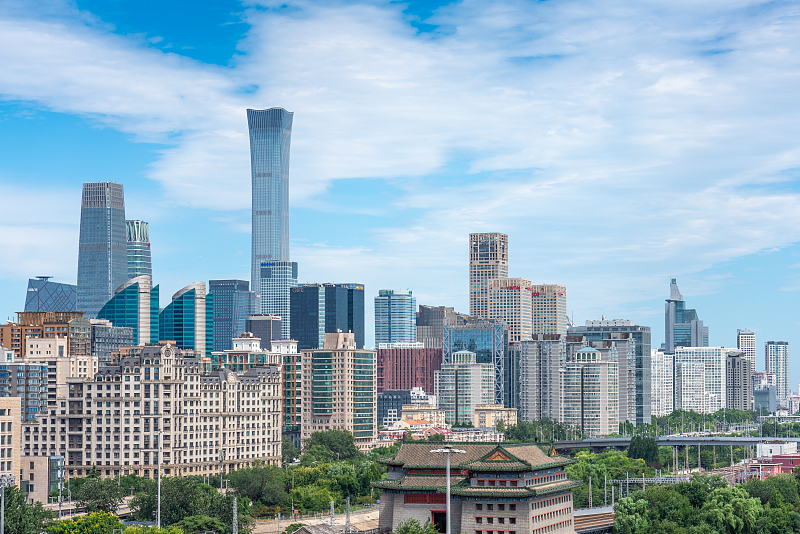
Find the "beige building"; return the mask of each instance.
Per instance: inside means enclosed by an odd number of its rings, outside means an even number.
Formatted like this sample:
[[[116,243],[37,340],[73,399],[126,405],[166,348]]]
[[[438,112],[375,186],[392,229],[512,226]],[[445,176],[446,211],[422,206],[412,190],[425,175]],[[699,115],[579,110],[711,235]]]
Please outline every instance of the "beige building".
[[[8,397],[6,398],[0,398],[0,474],[11,474],[15,476],[15,483],[20,483],[19,477],[21,466],[20,450],[21,428],[21,401],[19,397]]]
[[[592,438],[603,437],[618,431],[619,392],[618,363],[609,359],[609,353],[590,347],[585,347],[575,353],[565,364],[562,372],[561,421],[578,429],[587,437]]]
[[[354,333],[326,333],[323,349],[303,350],[301,356],[302,380],[302,416],[301,439],[306,441],[314,432],[334,429],[347,430],[354,435],[356,446],[363,451],[369,451],[374,445],[377,435],[376,351],[357,350]]]
[[[523,278],[500,278],[489,280],[488,284],[489,306],[488,319],[504,320],[508,326],[509,332],[508,340],[510,343],[530,339],[532,334],[533,322],[532,318],[533,314],[532,287],[531,281]]]
[[[543,284],[545,285],[532,285],[533,329],[533,334],[567,334],[567,316],[566,287],[562,285]]]
[[[401,420],[406,421],[425,420],[432,424],[433,427],[444,427],[446,422],[445,417],[445,411],[434,405],[416,404],[403,404],[402,409]]]
[[[498,422],[502,420],[506,428],[517,424],[517,408],[506,408],[502,405],[490,404],[483,404],[475,406],[473,425],[478,428],[489,428],[496,429]]]
[[[470,316],[487,319],[489,315],[489,281],[493,279],[508,278],[508,235],[499,233],[471,233],[469,237],[469,282]]]

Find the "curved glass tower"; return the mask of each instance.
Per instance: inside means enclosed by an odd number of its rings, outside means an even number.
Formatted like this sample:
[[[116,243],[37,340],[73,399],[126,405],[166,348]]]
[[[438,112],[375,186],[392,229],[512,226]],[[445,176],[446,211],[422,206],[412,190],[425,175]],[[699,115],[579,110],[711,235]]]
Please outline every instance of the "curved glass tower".
[[[128,278],[133,278],[145,275],[152,277],[152,271],[151,256],[149,236],[149,223],[139,220],[126,220],[127,253],[128,271]]]
[[[116,326],[131,327],[133,331],[133,340],[135,344],[158,343],[159,339],[159,286],[152,287],[150,275],[142,275],[128,280],[116,289],[114,297],[109,300],[98,313],[97,319],[106,319]]]
[[[257,295],[257,312],[274,314],[281,317],[282,336],[287,339],[290,335],[290,290],[297,282],[297,264],[290,261],[289,244],[289,171],[290,147],[293,113],[281,108],[272,108],[264,110],[247,109],[251,154],[252,205],[252,233],[251,288]]]
[[[77,286],[77,311],[84,311],[84,318],[95,318],[98,312],[114,294],[114,290],[128,279],[127,248],[125,220],[124,192],[122,184],[110,182],[83,183],[79,246]]]

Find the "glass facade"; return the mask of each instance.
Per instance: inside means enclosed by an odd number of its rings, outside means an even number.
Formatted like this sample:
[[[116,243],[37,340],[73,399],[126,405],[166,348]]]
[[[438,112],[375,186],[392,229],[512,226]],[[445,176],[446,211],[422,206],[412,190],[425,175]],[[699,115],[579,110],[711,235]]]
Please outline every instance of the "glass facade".
[[[376,346],[382,343],[416,343],[416,300],[410,290],[379,290],[379,295],[374,299],[375,321],[375,340]]]
[[[453,354],[465,350],[476,354],[477,363],[490,363],[494,365],[495,379],[495,395],[494,402],[509,407],[517,407],[518,399],[518,364],[510,359],[516,356],[509,351],[508,342],[508,328],[505,323],[500,321],[472,323],[465,325],[445,325],[443,331],[443,362],[449,363]]]
[[[676,279],[672,279],[670,286],[670,298],[666,300],[665,309],[665,347],[667,353],[673,354],[677,347],[709,347],[709,334],[708,329],[699,318],[695,309],[689,309],[685,307],[685,303],[676,283]]]
[[[354,333],[357,348],[363,348],[364,340],[364,286],[360,284],[305,284],[291,289],[291,339],[298,340],[298,350],[323,348],[325,333],[334,333],[338,331]]]
[[[152,288],[149,276],[142,276],[127,281],[126,283],[117,288],[116,293],[97,314],[97,318],[108,320],[115,326],[132,328],[133,345],[149,343],[157,343],[159,339],[159,285]]]
[[[123,326],[101,325],[93,325],[91,329],[91,346],[92,356],[97,356],[100,364],[111,364],[111,352],[119,351],[121,347],[129,347],[134,345],[134,339],[133,328]]]
[[[175,341],[177,347],[181,349],[199,351],[210,357],[213,349],[213,294],[206,294],[204,281],[185,287],[174,295],[171,303],[159,313],[159,327],[161,339]]]
[[[123,185],[111,182],[83,183],[79,245],[77,285],[77,309],[85,313],[84,317],[91,319],[96,317],[99,311],[113,295],[113,291],[128,279],[127,247]]]
[[[246,331],[246,318],[255,311],[255,294],[249,291],[249,282],[242,280],[209,280],[209,292],[214,294],[213,330],[214,334],[214,351],[232,350],[232,338],[239,336]],[[268,347],[267,342],[261,345]]]
[[[149,234],[149,223],[138,220],[126,220],[126,227],[127,251],[128,273],[128,278],[133,278],[144,275],[152,277],[152,267]]]
[[[25,311],[77,311],[77,285],[49,282],[49,277],[42,276],[35,279],[29,279],[24,310]]]
[[[290,263],[289,234],[289,174],[290,148],[293,113],[281,108],[272,108],[265,110],[247,109],[251,157],[252,203],[252,236],[251,287],[257,294],[257,313],[270,313],[281,316],[284,335],[287,339],[290,332],[289,290],[296,284],[297,267]],[[262,281],[266,266],[271,278],[266,285]]]

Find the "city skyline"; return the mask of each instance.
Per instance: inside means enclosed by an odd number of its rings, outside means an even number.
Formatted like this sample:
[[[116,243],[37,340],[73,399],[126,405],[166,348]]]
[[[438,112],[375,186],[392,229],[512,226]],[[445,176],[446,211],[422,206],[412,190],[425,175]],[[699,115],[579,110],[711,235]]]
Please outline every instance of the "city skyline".
[[[684,295],[709,328],[711,346],[736,347],[736,329],[749,328],[757,334],[759,356],[768,339],[800,343],[791,305],[798,291],[796,195],[791,188],[792,148],[784,142],[754,146],[744,131],[758,131],[762,123],[729,107],[695,112],[711,94],[720,105],[732,105],[731,95],[713,81],[729,82],[728,91],[748,104],[775,103],[763,115],[779,120],[773,140],[792,139],[796,121],[779,96],[781,64],[770,61],[759,79],[776,83],[754,96],[732,74],[750,70],[756,50],[746,42],[751,33],[785,16],[781,6],[766,7],[755,19],[733,6],[706,8],[726,18],[721,28],[696,25],[714,46],[697,44],[681,33],[664,47],[648,44],[625,19],[623,37],[641,44],[642,58],[579,39],[572,54],[558,38],[550,46],[517,31],[510,35],[534,59],[522,61],[513,49],[491,48],[489,57],[511,67],[507,88],[516,89],[527,79],[558,116],[535,111],[520,121],[544,126],[500,135],[514,102],[491,97],[500,112],[485,138],[469,132],[476,123],[446,120],[454,110],[434,92],[420,107],[401,106],[396,94],[346,78],[332,80],[331,96],[302,97],[306,85],[275,68],[269,81],[247,74],[267,51],[270,66],[291,49],[278,41],[293,32],[305,39],[337,31],[324,23],[341,15],[344,32],[371,27],[384,36],[364,33],[356,49],[372,44],[409,53],[398,72],[415,83],[432,73],[412,70],[422,56],[444,69],[438,54],[462,44],[467,29],[476,29],[475,43],[491,42],[470,17],[482,8],[459,4],[446,8],[369,7],[368,16],[346,7],[302,8],[310,17],[304,22],[283,14],[246,12],[241,33],[227,40],[212,32],[208,40],[223,44],[201,50],[193,36],[179,38],[164,19],[147,26],[98,6],[84,7],[115,29],[82,23],[76,12],[0,12],[0,18],[33,31],[17,42],[46,44],[35,30],[50,16],[65,24],[55,39],[68,35],[114,60],[132,53],[131,67],[121,67],[119,79],[139,79],[141,66],[177,79],[178,88],[206,73],[213,80],[200,89],[219,96],[220,107],[189,92],[188,103],[166,111],[147,98],[135,114],[113,107],[101,98],[76,99],[43,91],[14,68],[21,56],[9,50],[9,76],[1,83],[6,122],[0,190],[12,208],[2,218],[10,261],[0,269],[0,310],[9,316],[23,308],[26,279],[45,274],[62,283],[76,282],[79,189],[83,181],[114,181],[125,184],[127,212],[150,222],[157,242],[153,250],[163,307],[173,292],[196,280],[249,279],[249,204],[245,108],[280,106],[299,114],[292,157],[292,259],[301,264],[299,281],[363,280],[368,300],[384,287],[408,287],[421,303],[468,312],[467,275],[463,251],[468,232],[500,232],[510,235],[509,276],[565,285],[570,291],[568,311],[577,324],[605,315],[652,327],[654,347],[661,344],[666,280],[678,278]],[[543,70],[568,102],[578,102],[585,79],[629,80],[593,86],[617,105],[635,93],[631,116],[584,104],[576,114],[566,113],[539,80]],[[577,213],[605,202],[604,219],[595,225],[556,216],[568,210]],[[305,68],[315,81],[323,69],[318,59],[296,50],[286,57]],[[562,25],[574,39],[577,34],[570,13],[554,8],[538,15]],[[628,122],[635,113],[678,105],[673,121],[661,124],[657,111],[643,114],[649,125]],[[45,133],[54,156],[49,162],[30,157],[30,150]],[[365,114],[353,113],[345,98],[363,89]],[[105,85],[101,89],[131,103],[138,100],[128,89]],[[218,69],[238,53],[236,84]],[[600,58],[607,55],[577,83],[573,78],[579,64]],[[352,55],[362,72],[381,74],[380,66]],[[592,125],[593,119],[608,126],[613,152]],[[433,134],[424,144],[417,143],[419,121]],[[285,22],[285,29],[266,44],[258,39]],[[413,29],[405,16],[416,17],[435,28]],[[480,147],[474,157],[448,156],[465,148]],[[46,83],[57,88],[68,74],[58,71]],[[543,227],[541,241],[530,240],[530,227]],[[585,150],[587,165],[566,163]],[[64,65],[76,60],[67,46],[61,52]],[[471,64],[496,77],[487,60]],[[661,25],[676,24],[676,13],[669,10]],[[134,31],[162,43],[134,41]],[[466,95],[490,93],[470,83]],[[743,126],[725,130],[732,113]],[[800,367],[790,363],[791,384],[796,382]],[[77,85],[80,95],[95,95],[89,85]],[[694,157],[690,146],[704,146],[703,158]],[[436,29],[449,26],[466,30],[450,34]],[[469,99],[463,109],[485,110]],[[641,138],[645,149],[628,143],[629,138]],[[41,63],[33,51],[24,64]],[[373,322],[371,306],[367,306],[366,325]],[[720,134],[703,133],[700,122]],[[529,146],[542,147],[526,157]],[[688,15],[701,18],[695,6]]]

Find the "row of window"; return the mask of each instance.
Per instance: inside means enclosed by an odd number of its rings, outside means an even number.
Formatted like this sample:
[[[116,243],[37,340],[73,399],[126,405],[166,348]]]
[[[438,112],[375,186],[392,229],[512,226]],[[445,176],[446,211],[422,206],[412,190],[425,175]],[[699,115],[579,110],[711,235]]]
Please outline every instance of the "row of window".
[[[477,530],[476,529],[475,534],[516,534],[516,531],[494,531],[490,530],[486,531]]]
[[[506,510],[506,505],[509,511],[515,511],[517,504],[504,504],[500,503],[496,504],[489,504],[477,503],[475,506],[477,510],[483,510],[486,505],[486,510],[491,511],[495,509],[495,505],[497,510],[502,511]]]
[[[544,534],[549,532],[553,532],[564,528],[568,528],[572,526],[572,519],[569,520],[535,529],[532,532],[532,534]]]
[[[531,509],[534,510],[559,504],[569,502],[571,502],[571,495],[563,495],[561,496],[545,500],[533,502],[531,504]]]
[[[511,517],[507,518],[501,517],[474,517],[476,524],[482,524],[485,518],[487,524],[494,524],[495,520],[496,520],[498,524],[505,524],[507,519],[509,524],[516,524],[516,517]]]
[[[572,507],[568,505],[568,507],[538,515],[532,517],[532,522],[534,523],[555,518],[572,512]]]

